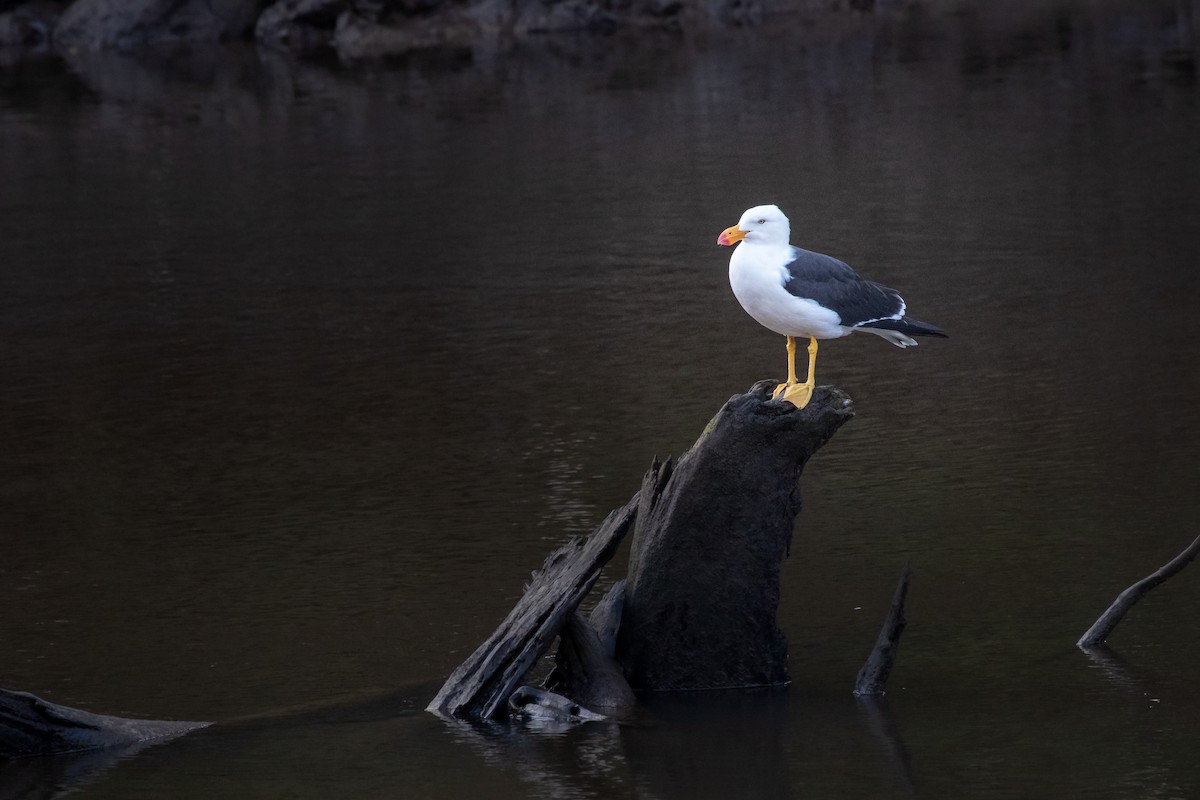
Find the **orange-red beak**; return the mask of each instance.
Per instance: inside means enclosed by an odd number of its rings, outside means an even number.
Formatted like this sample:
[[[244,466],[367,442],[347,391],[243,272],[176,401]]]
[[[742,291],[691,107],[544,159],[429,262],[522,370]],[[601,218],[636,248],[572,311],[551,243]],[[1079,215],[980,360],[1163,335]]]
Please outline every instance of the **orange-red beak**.
[[[738,226],[734,225],[722,231],[717,240],[717,245],[727,246],[731,246],[742,240],[745,236],[747,232],[740,230]]]

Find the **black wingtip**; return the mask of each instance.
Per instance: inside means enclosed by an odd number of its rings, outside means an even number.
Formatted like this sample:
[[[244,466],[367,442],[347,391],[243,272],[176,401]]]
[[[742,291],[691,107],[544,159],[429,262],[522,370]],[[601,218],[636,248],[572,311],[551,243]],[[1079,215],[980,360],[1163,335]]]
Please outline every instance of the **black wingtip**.
[[[859,327],[880,329],[897,331],[910,336],[929,336],[941,338],[949,338],[948,334],[939,327],[906,317],[899,319],[886,319],[865,323]]]

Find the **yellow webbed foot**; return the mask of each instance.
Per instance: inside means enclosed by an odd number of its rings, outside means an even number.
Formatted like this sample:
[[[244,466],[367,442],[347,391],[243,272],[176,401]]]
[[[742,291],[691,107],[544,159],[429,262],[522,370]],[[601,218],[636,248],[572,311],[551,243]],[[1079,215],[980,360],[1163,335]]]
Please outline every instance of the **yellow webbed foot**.
[[[772,399],[782,399],[792,403],[796,407],[802,409],[810,402],[814,387],[815,375],[815,363],[818,345],[816,337],[810,337],[810,342],[808,347],[809,359],[808,374],[806,382],[800,383],[796,374],[795,363],[796,342],[794,337],[788,335],[787,340],[788,366],[788,381],[778,385],[772,395]]]
[[[814,387],[811,383],[799,383],[789,384],[785,383],[778,386],[772,395],[773,399],[781,399],[790,402],[795,406],[802,409],[810,402]]]

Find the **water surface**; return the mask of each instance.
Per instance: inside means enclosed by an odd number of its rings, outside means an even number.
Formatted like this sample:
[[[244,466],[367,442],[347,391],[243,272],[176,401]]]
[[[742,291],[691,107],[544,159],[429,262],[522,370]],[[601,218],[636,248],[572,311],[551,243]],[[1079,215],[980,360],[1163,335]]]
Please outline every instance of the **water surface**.
[[[1196,536],[1200,390],[1194,311],[1200,301],[1200,103],[1195,4],[1111,4],[1005,17],[917,14],[732,31],[719,37],[555,40],[503,54],[442,54],[374,65],[299,64],[241,48],[166,59],[108,57],[8,61],[0,70],[0,670],[2,683],[106,714],[216,720],[214,728],[114,763],[40,760],[0,767],[0,797],[42,797],[79,784],[85,797],[1188,797],[1200,794],[1198,577],[1187,571],[1147,598],[1113,636],[1115,658],[1089,660],[1072,644],[1121,588],[1161,565]],[[779,617],[790,642],[793,685],[779,693],[658,699],[633,726],[590,725],[559,735],[449,726],[421,711],[441,681],[511,608],[526,576],[556,544],[589,530],[635,490],[652,457],[683,452],[726,398],[784,370],[783,341],[746,318],[729,291],[717,233],[757,202],[778,202],[791,217],[794,243],[836,255],[906,294],[911,311],[953,335],[904,352],[868,336],[823,345],[817,375],[853,395],[859,415],[810,464]],[[905,561],[914,567],[908,629],[885,705],[861,706],[848,692]]]

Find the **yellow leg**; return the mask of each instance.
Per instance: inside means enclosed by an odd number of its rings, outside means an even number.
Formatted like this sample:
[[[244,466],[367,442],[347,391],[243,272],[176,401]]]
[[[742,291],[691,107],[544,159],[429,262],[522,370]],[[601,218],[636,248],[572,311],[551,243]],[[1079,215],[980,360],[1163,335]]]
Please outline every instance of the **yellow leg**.
[[[795,368],[795,363],[796,347],[795,338],[791,336],[786,336],[786,345],[788,357],[788,377],[786,382],[778,385],[772,394],[773,398],[779,398],[789,387],[798,383]]]
[[[774,398],[787,400],[798,408],[804,408],[810,400],[815,384],[815,366],[818,344],[816,338],[811,338],[808,348],[809,360],[807,379],[803,384],[799,383],[795,371],[795,354],[796,348],[794,338],[789,336],[787,340],[788,358],[788,382],[778,385],[773,395]]]

